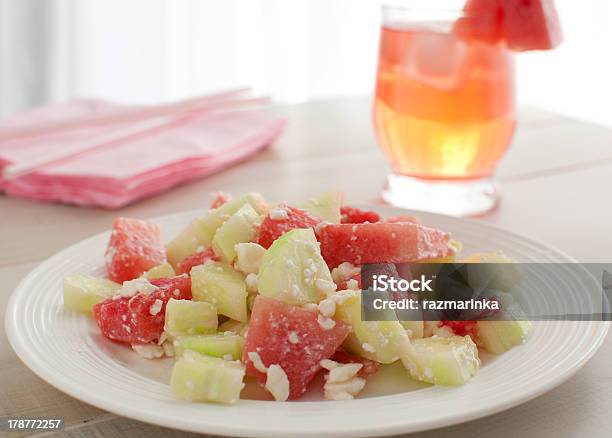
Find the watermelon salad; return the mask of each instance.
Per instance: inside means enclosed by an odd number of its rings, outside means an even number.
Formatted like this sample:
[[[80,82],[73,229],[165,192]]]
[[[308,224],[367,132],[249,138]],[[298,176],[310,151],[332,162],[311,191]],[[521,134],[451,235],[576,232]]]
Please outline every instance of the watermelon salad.
[[[322,391],[326,400],[344,400],[356,398],[374,373],[397,361],[405,367],[405,378],[446,386],[465,385],[480,368],[479,350],[499,354],[525,341],[531,328],[529,322],[504,320],[428,322],[418,321],[361,321],[361,263],[398,263],[460,260],[459,246],[447,232],[426,226],[413,216],[381,217],[378,213],[344,205],[341,193],[332,192],[299,204],[269,204],[256,192],[237,198],[218,194],[209,210],[164,245],[158,226],[135,218],[118,218],[114,223],[105,256],[107,279],[75,274],[64,278],[64,309],[91,315],[102,333],[110,342],[121,343],[146,359],[170,358],[175,361],[169,384],[178,398],[196,402],[236,403],[247,380],[258,383],[277,401],[297,400],[312,386],[324,382]],[[491,260],[491,256],[471,255],[470,261]]]

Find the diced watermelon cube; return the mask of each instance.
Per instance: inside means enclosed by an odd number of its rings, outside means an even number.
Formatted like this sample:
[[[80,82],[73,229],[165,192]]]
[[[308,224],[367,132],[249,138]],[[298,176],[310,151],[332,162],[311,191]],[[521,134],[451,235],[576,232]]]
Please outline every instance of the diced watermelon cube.
[[[493,44],[503,40],[503,12],[500,0],[468,0],[464,8],[464,14],[456,22],[453,29],[455,34],[467,40],[475,40]]]
[[[317,319],[319,314],[316,309],[307,309],[290,305],[268,297],[258,295],[255,301],[243,351],[243,361],[247,366],[247,375],[254,377],[260,384],[265,384],[267,375],[256,368],[248,353],[257,353],[264,366],[279,365],[288,377],[290,389],[288,399],[298,399],[306,390],[308,384],[321,368],[320,361],[331,357],[350,332],[350,326],[341,321],[336,321],[333,328],[326,330],[320,325]]]
[[[166,262],[165,248],[161,240],[159,226],[137,219],[120,217],[114,221],[111,235],[105,255],[107,273],[110,279],[119,283],[137,278],[149,269]]]
[[[151,283],[159,288],[149,294],[137,293],[133,296],[119,297],[111,297],[93,306],[93,315],[103,335],[112,340],[133,344],[141,344],[157,341],[163,332],[165,317],[165,307],[170,298],[191,300],[191,282],[189,277],[185,275],[171,278],[152,280]]]
[[[188,256],[179,263],[177,267],[178,269],[178,274],[190,274],[192,267],[204,264],[209,260],[218,261],[219,257],[215,255],[212,249],[207,249],[202,251],[197,252]]]
[[[379,370],[380,366],[379,362],[374,361],[352,354],[340,349],[333,353],[330,359],[337,362],[346,364],[349,363],[361,363],[363,366],[358,373],[359,376],[364,378],[370,375],[374,374]]]
[[[321,221],[313,217],[303,210],[298,208],[286,205],[282,205],[271,210],[263,221],[259,230],[257,243],[267,249],[278,238],[285,233],[293,229],[312,228],[314,229]]]
[[[328,224],[319,231],[319,238],[322,256],[331,268],[345,262],[349,262],[355,265],[370,263],[407,263],[450,255],[454,253],[454,249],[449,245],[450,237],[448,233],[438,230],[411,223],[366,223],[362,224]]]
[[[368,211],[349,206],[341,206],[341,223],[351,223],[353,224],[358,223],[371,222],[369,223],[379,222],[381,218],[379,214],[373,211]]]

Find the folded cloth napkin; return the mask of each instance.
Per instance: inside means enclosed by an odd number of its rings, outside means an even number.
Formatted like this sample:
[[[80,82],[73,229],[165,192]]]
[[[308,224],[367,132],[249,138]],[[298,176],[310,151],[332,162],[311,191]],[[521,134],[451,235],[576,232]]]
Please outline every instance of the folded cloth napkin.
[[[96,145],[96,139],[100,139],[100,145],[38,167],[28,173],[8,179],[0,177],[0,189],[9,195],[47,201],[56,201],[87,206],[100,206],[106,208],[118,208],[135,201],[161,192],[181,183],[217,172],[253,154],[270,144],[282,131],[286,123],[285,119],[261,110],[232,110],[195,112],[169,119],[163,126],[151,127],[147,120],[126,124],[116,123],[110,126],[91,126],[29,137],[0,140],[0,172],[9,166],[28,162],[59,148],[77,149],[81,143]],[[110,114],[114,111],[125,110],[125,106],[97,100],[81,100],[36,109],[0,122],[0,129],[18,126],[27,126],[91,114]],[[131,134],[106,142],[114,131],[121,134],[128,126]],[[144,129],[138,131],[139,123]]]

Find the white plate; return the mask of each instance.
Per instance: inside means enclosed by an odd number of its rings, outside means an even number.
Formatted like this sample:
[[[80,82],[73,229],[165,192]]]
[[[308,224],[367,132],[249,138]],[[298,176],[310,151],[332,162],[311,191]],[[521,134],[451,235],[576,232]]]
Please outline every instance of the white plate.
[[[486,358],[479,374],[466,385],[456,388],[428,387],[410,383],[410,379],[399,377],[402,385],[389,381],[389,376],[401,374],[398,367],[392,367],[368,383],[364,398],[343,402],[302,401],[279,404],[270,401],[244,400],[233,406],[187,403],[174,398],[166,384],[171,360],[150,361],[137,357],[130,349],[103,340],[91,318],[63,311],[61,279],[68,274],[86,274],[101,275],[103,271],[103,254],[109,233],[102,233],[66,249],[41,264],[24,279],[12,295],[6,314],[6,330],[11,344],[24,363],[47,382],[75,398],[116,414],[159,425],[197,432],[223,435],[281,437],[350,437],[397,434],[441,427],[466,421],[495,413],[531,399],[557,386],[584,365],[600,346],[608,331],[608,322],[538,322],[528,342],[499,357]],[[571,262],[569,257],[540,243],[480,223],[432,214],[418,213],[425,224],[447,230],[464,243],[466,252],[499,250],[522,261]],[[153,220],[161,225],[165,240],[177,233],[197,212],[188,212]],[[407,214],[388,207],[370,206],[386,215]],[[252,397],[257,397],[256,391],[248,390]],[[386,395],[399,389],[406,392]],[[317,398],[316,390],[308,399]]]

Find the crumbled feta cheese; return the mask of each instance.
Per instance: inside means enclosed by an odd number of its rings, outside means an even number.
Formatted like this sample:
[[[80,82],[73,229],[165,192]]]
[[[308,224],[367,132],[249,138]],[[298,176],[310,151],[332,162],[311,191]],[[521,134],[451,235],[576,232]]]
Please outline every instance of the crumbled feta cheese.
[[[324,398],[328,400],[344,400],[353,399],[365,386],[366,380],[356,376],[363,365],[359,363],[339,364],[333,361],[328,361],[333,364],[327,364],[330,371],[326,377],[326,382],[324,386]]]
[[[317,289],[326,295],[330,295],[336,291],[337,287],[335,283],[331,281],[323,279],[318,279],[315,281],[315,285]]]
[[[323,300],[318,304],[318,308],[321,315],[325,317],[329,318],[333,317],[336,311],[336,304],[334,300],[328,298]]]
[[[163,305],[163,301],[159,299],[156,299],[152,305],[150,306],[149,311],[150,315],[157,315],[161,310]]]
[[[340,365],[332,369],[327,377],[327,382],[331,383],[335,383],[344,382],[350,379],[356,375],[363,366],[363,364],[359,363],[349,363]]]
[[[144,358],[148,359],[161,358],[164,354],[164,350],[161,346],[150,344],[135,344],[131,347],[137,354]]]
[[[376,350],[371,344],[367,343],[363,343],[362,346],[363,350],[367,351],[365,352],[375,353],[376,351]]]
[[[289,342],[293,344],[297,344],[299,342],[299,338],[296,332],[295,331],[291,331],[289,334],[288,338]]]
[[[360,273],[360,267],[355,266],[348,262],[344,262],[337,267],[333,269],[331,273],[333,281],[337,284],[343,283],[352,277]]]
[[[335,325],[335,320],[324,316],[320,313],[317,318],[318,324],[325,330],[331,330]]]
[[[357,280],[353,279],[349,279],[346,283],[346,286],[348,290],[359,290],[359,284]]]
[[[262,258],[266,251],[261,245],[251,242],[246,243],[239,243],[235,245],[236,257],[235,268],[245,274],[254,274],[258,273]]]
[[[147,295],[159,289],[158,287],[152,284],[145,278],[140,277],[133,280],[123,282],[122,286],[117,292],[115,296],[126,297],[131,297],[139,293]]]
[[[248,292],[257,292],[258,290],[257,282],[258,278],[256,273],[250,273],[246,276],[245,281]]]
[[[339,366],[339,363],[329,359],[324,359],[320,361],[320,366],[324,368],[324,369],[331,370]]]
[[[284,220],[288,219],[288,213],[286,209],[281,207],[277,207],[272,209],[269,211],[269,216],[271,220],[277,221]]]
[[[268,369],[263,363],[261,358],[258,352],[248,352],[248,359],[252,361],[254,368],[263,373],[267,373]]]
[[[286,401],[289,395],[289,382],[286,374],[280,365],[274,364],[267,369],[267,378],[265,388],[272,394],[276,401]]]

